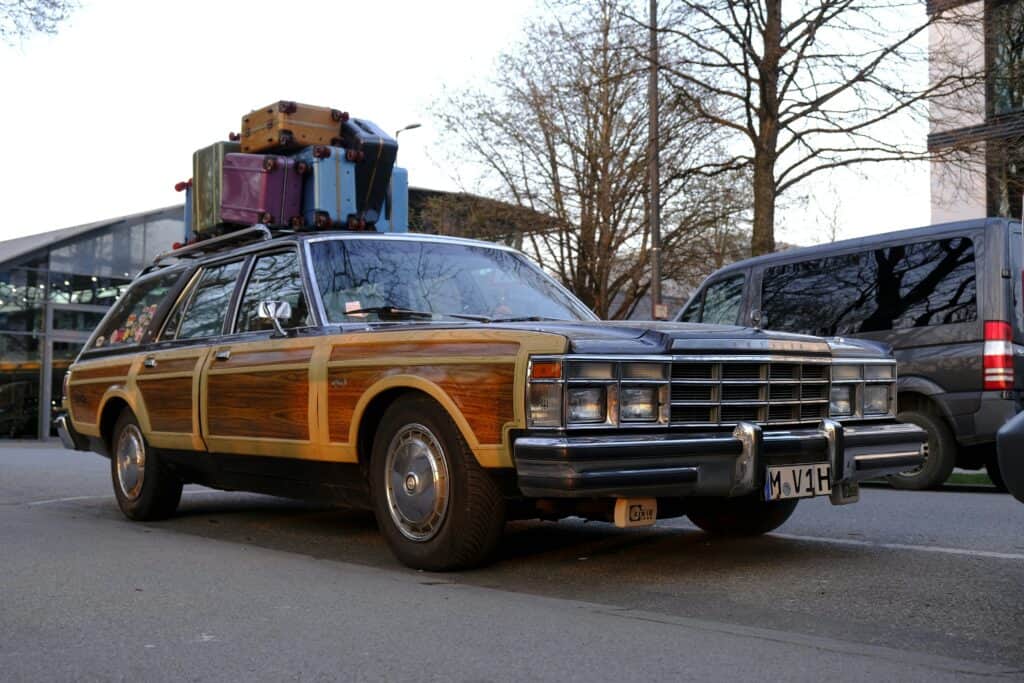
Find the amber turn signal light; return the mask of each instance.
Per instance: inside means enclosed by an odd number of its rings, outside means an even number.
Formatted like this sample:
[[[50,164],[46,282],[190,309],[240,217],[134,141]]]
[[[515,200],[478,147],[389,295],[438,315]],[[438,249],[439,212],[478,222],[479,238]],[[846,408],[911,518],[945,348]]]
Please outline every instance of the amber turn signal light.
[[[548,379],[560,379],[562,374],[562,361],[554,360],[533,361],[531,368],[530,377],[533,380]]]

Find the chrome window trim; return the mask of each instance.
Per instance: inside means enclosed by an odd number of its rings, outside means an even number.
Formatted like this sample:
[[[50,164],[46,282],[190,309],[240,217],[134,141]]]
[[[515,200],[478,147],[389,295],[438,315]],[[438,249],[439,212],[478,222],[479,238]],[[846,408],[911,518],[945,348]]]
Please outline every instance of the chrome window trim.
[[[240,279],[241,285],[236,298],[229,325],[225,334],[227,336],[246,336],[256,334],[265,334],[268,330],[257,330],[237,331],[238,317],[244,297],[257,261],[262,257],[271,256],[289,251],[294,253],[299,272],[299,277],[303,291],[307,301],[312,301],[308,288],[307,280],[303,275],[303,256],[298,244],[275,245],[276,247],[249,254],[249,259],[244,273]],[[317,327],[316,312],[311,305],[308,310],[314,319],[304,326],[284,329],[297,330]]]

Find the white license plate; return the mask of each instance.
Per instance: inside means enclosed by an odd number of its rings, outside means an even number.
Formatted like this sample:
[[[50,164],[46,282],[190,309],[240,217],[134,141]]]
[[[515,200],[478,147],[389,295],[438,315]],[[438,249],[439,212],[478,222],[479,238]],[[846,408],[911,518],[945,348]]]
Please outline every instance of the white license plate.
[[[811,463],[811,464],[771,467],[767,468],[764,492],[765,501],[828,495],[831,493],[830,480],[830,463]]]

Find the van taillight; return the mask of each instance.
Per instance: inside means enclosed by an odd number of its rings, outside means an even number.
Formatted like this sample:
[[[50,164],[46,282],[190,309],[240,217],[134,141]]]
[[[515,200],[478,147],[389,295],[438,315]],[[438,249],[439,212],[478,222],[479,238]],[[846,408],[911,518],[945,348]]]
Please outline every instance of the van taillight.
[[[984,377],[984,390],[1007,390],[1013,388],[1014,378],[1012,337],[1012,329],[1008,322],[1001,321],[986,321],[984,329],[984,355],[983,359]]]

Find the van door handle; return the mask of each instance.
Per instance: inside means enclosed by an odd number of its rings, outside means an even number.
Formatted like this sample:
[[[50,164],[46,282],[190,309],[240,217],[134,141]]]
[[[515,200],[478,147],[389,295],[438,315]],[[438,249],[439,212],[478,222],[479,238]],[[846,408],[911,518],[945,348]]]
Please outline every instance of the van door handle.
[[[215,356],[215,360],[220,361],[226,361],[230,359],[231,355],[230,349],[223,349],[216,352]]]
[[[157,366],[157,362],[156,358],[152,356],[149,356],[144,359],[143,365],[147,368],[154,368]]]

